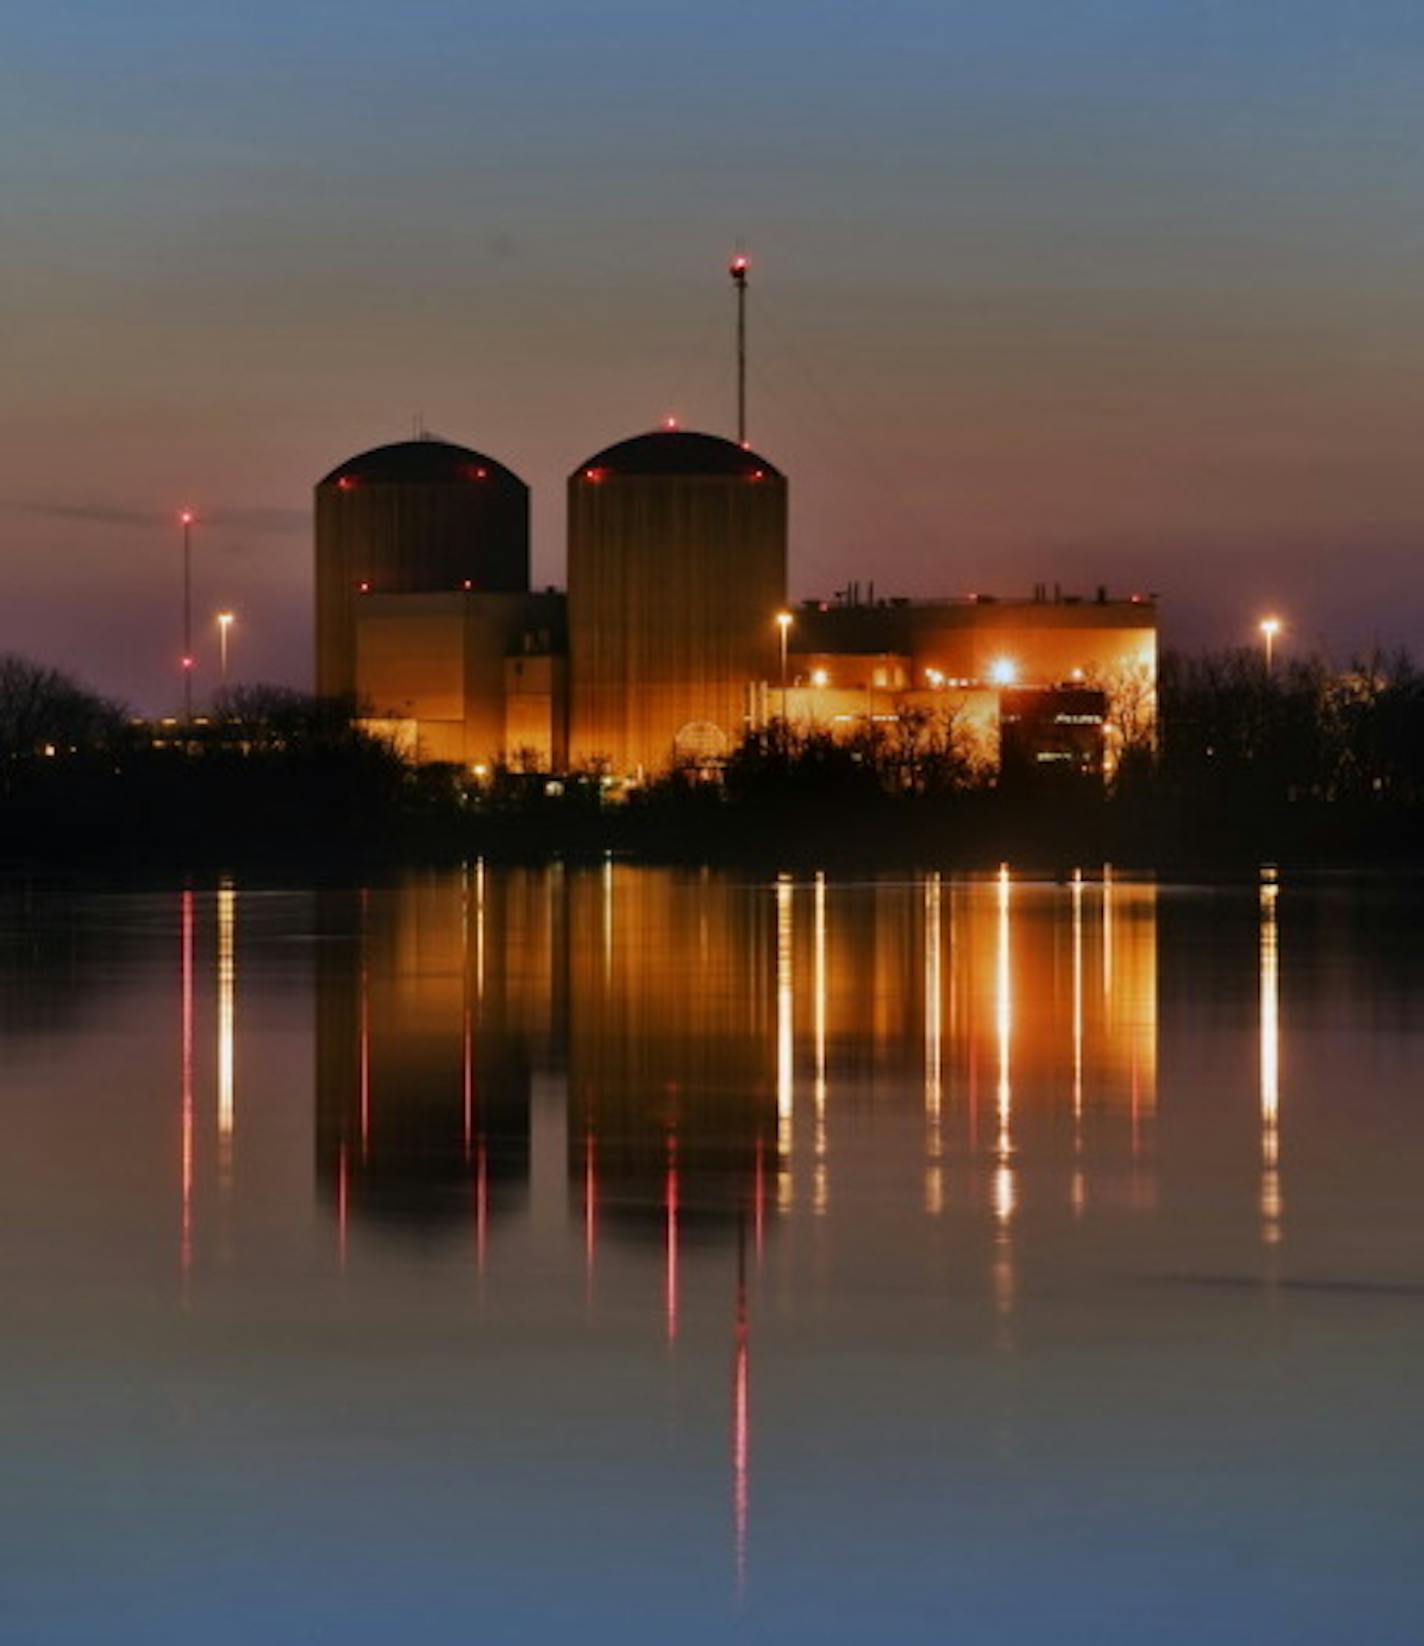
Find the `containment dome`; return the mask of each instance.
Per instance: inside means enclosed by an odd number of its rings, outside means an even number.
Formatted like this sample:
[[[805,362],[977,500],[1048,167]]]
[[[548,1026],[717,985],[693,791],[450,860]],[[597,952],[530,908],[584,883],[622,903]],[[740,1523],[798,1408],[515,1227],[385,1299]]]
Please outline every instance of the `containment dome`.
[[[590,458],[579,472],[586,476],[643,475],[722,476],[753,478],[781,477],[779,471],[757,454],[729,440],[701,433],[664,430],[637,436],[610,447]]]
[[[506,466],[471,448],[430,437],[382,446],[353,457],[330,471],[315,488],[316,684],[322,694],[348,694],[356,690],[355,603],[366,593],[428,593],[469,588],[490,592],[524,592],[529,588],[529,496],[526,484]]]
[[[775,616],[786,600],[787,488],[783,474],[765,459],[729,440],[700,433],[658,430],[600,450],[573,471],[568,482],[570,751],[574,763],[605,765],[623,774],[663,771],[680,760],[703,765],[729,751],[743,736],[775,672],[778,646]]]
[[[511,470],[488,456],[466,447],[432,437],[395,443],[371,449],[339,464],[318,485],[347,490],[362,484],[461,485],[475,481],[526,491],[524,484]]]

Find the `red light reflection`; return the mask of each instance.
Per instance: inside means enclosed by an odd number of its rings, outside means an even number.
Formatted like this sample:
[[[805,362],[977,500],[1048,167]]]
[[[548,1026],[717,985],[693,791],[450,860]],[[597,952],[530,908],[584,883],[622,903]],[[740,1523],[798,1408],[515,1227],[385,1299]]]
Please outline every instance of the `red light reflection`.
[[[586,1265],[590,1281],[595,1268],[597,1245],[597,1186],[595,1137],[591,1129],[586,1133],[585,1146],[585,1179],[584,1184]]]
[[[475,1204],[477,1269],[480,1276],[484,1275],[487,1245],[488,1214],[487,1193],[487,1165],[485,1141],[482,1136],[479,1142],[477,1161]]]
[[[744,1234],[739,1245],[738,1279],[735,1320],[732,1392],[732,1492],[735,1582],[735,1592],[738,1602],[743,1598],[746,1585],[749,1513],[749,1338],[745,1270]]]
[[[193,1042],[194,1012],[194,904],[192,890],[181,893],[180,916],[180,1179],[181,1191],[180,1258],[185,1300],[192,1259],[192,1202],[194,1171],[194,1100],[193,1079],[194,1065]]]
[[[678,1201],[679,1187],[675,1136],[668,1136],[668,1161],[665,1186],[666,1224],[666,1281],[665,1302],[667,1337],[670,1344],[676,1341],[678,1329],[679,1297],[678,1258]]]

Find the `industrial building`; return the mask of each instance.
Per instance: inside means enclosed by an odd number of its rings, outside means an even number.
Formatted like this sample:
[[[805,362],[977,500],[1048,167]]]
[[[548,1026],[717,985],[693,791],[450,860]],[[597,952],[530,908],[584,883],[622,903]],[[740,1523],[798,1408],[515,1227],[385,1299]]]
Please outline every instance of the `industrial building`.
[[[317,484],[315,496],[316,686],[319,694],[354,697],[418,760],[478,764],[525,748],[545,768],[562,764],[565,754],[565,599],[560,593],[532,593],[529,582],[529,490],[511,470],[482,453],[440,440],[424,438],[377,448],[342,463]]]
[[[775,617],[787,600],[787,481],[766,460],[730,441],[707,435],[660,430],[603,450],[573,472],[568,482],[569,752],[574,765],[605,764],[617,774],[662,770],[677,760],[712,760],[728,753],[749,725],[749,687],[770,677],[778,657]]]
[[[997,764],[1002,755],[1098,772],[1111,763],[1124,702],[1140,719],[1156,681],[1156,605],[1150,596],[1080,598],[1040,585],[1031,598],[873,599],[853,585],[830,599],[788,604],[788,479],[742,442],[665,428],[611,445],[575,467],[568,479],[568,592],[529,588],[529,489],[509,468],[476,451],[429,437],[375,449],[338,466],[316,486],[316,643],[318,691],[355,697],[365,718],[421,761],[458,763],[480,775],[500,764],[546,772],[593,770],[636,781],[683,764],[710,771],[747,733],[777,721],[846,736],[889,721],[956,738],[974,760]]]

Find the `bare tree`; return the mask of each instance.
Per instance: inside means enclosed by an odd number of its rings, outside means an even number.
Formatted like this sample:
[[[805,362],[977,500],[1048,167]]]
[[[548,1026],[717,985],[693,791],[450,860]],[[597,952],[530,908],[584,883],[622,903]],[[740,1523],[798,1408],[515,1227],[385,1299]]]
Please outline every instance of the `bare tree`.
[[[0,655],[0,757],[12,760],[38,755],[66,754],[107,744],[122,731],[125,716],[121,707],[89,691],[70,675],[14,654]]]
[[[1106,730],[1111,758],[1116,765],[1150,756],[1157,747],[1158,705],[1156,670],[1150,663],[1123,664],[1108,670],[1091,673],[1085,683],[1104,692],[1107,700]]]

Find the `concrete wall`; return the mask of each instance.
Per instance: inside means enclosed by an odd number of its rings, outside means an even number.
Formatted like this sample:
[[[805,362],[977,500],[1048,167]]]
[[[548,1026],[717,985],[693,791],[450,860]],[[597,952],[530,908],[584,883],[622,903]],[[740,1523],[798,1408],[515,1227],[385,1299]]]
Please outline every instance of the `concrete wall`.
[[[546,647],[563,645],[563,599],[560,595],[459,593],[366,595],[358,603],[356,615],[356,688],[373,721],[414,722],[419,760],[491,765],[524,748],[533,751],[543,768],[564,761],[564,674],[563,657],[551,656]]]
[[[323,482],[315,492],[315,633],[316,689],[323,694],[348,694],[356,690],[355,621],[363,581],[376,593],[459,591],[468,580],[476,591],[516,591],[528,589],[529,563],[528,489],[512,477],[496,480],[493,475],[488,480],[414,485],[355,481],[346,490],[336,481]]]
[[[746,730],[748,681],[775,679],[779,665],[775,613],[785,604],[788,489],[782,476],[610,475],[593,481],[581,470],[569,482],[570,757],[574,766],[606,760],[615,772],[659,771],[671,764],[678,735],[688,728],[715,728],[731,746]]]

